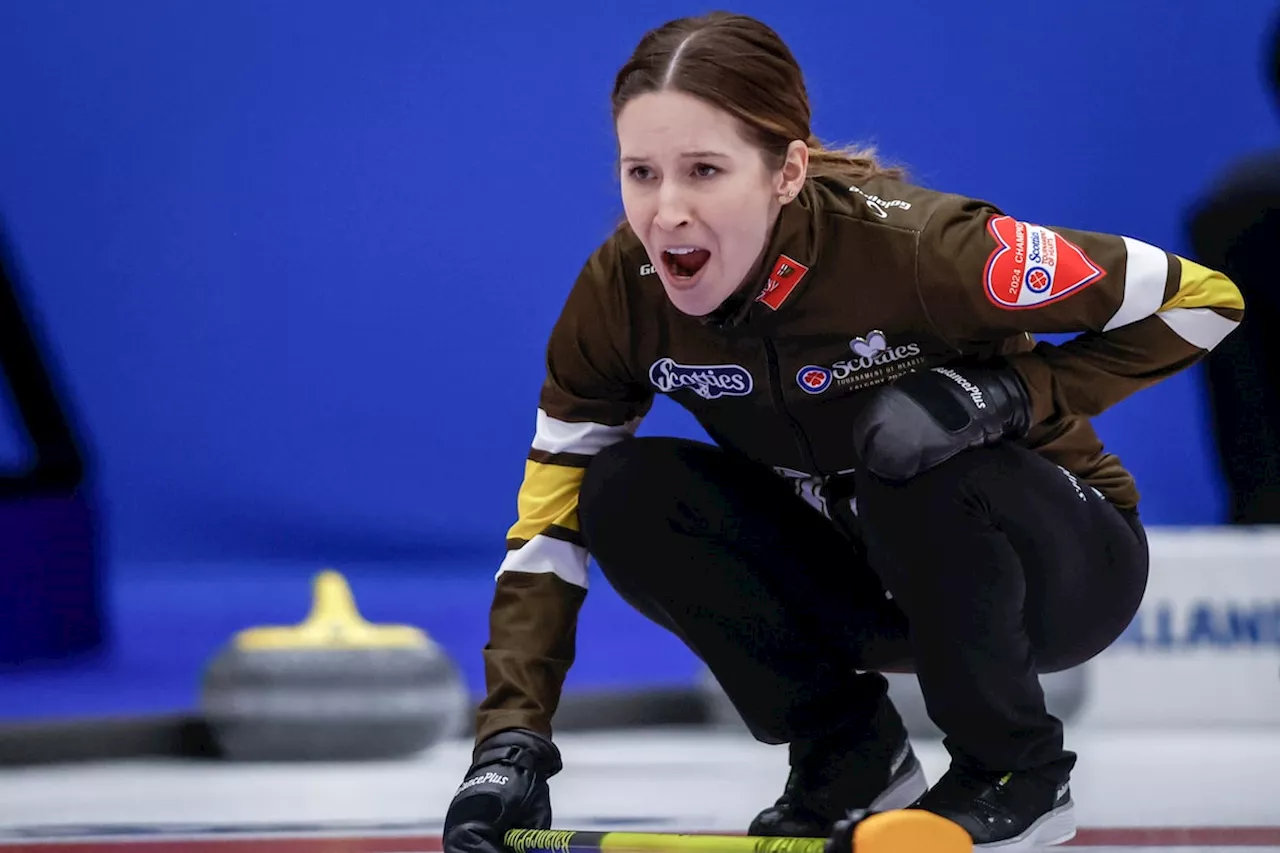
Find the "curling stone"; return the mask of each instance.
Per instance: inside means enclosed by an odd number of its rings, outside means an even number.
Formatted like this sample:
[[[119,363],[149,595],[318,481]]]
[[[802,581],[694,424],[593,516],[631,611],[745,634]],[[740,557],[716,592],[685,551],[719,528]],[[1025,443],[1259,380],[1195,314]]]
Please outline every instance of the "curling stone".
[[[461,735],[471,712],[470,697],[458,669],[442,648],[417,627],[372,624],[361,618],[346,580],[336,571],[326,570],[314,577],[312,609],[306,619],[296,626],[267,626],[241,630],[205,669],[199,705],[222,756],[237,761],[358,760],[399,758],[421,752],[442,739]]]
[[[972,853],[974,845],[971,837],[963,827],[943,817],[924,810],[903,809],[876,813],[856,810],[836,823],[824,846],[824,853]]]

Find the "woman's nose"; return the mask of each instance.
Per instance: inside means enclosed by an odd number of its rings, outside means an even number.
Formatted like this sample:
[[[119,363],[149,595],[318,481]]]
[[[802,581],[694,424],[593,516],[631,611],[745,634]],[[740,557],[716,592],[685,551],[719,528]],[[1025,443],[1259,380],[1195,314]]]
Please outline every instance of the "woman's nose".
[[[689,206],[686,194],[675,184],[667,183],[659,189],[655,223],[665,230],[672,230],[688,222],[690,218]]]

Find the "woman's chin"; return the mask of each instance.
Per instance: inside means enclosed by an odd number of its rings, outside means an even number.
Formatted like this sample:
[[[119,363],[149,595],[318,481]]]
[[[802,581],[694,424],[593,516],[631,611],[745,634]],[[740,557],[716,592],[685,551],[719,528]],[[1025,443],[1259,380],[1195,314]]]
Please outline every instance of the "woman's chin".
[[[664,289],[670,302],[682,313],[696,317],[702,317],[715,311],[729,294],[721,292],[722,288],[710,287],[706,281],[699,281],[692,285],[677,281],[668,283],[664,280]]]
[[[694,317],[702,317],[711,313],[718,307],[718,303],[709,299],[701,298],[696,294],[685,292],[669,292],[668,297],[674,307],[682,313]]]

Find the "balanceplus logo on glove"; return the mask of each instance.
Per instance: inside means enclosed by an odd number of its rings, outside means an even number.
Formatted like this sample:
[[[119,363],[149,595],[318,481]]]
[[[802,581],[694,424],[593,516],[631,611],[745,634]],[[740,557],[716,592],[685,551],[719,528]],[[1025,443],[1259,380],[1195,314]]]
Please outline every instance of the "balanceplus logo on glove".
[[[473,787],[481,784],[490,783],[501,786],[505,786],[510,780],[509,776],[491,772],[486,772],[469,779],[463,782],[455,792],[455,796]]]
[[[951,369],[950,368],[933,368],[933,371],[954,381],[965,391],[978,409],[985,409],[986,405],[982,390],[963,376]]]

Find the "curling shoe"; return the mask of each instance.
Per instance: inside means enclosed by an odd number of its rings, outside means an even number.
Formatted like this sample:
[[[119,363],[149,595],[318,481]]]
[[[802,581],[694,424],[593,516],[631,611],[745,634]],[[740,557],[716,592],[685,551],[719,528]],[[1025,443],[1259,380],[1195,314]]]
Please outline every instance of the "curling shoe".
[[[824,837],[829,835],[835,823],[852,810],[864,810],[869,813],[905,808],[918,800],[928,787],[923,768],[912,750],[905,726],[886,696],[881,702],[870,731],[864,726],[848,726],[817,739],[792,741],[789,748],[790,771],[783,793],[774,804],[755,817],[748,830],[749,836]]]
[[[975,849],[993,849],[1008,853],[1034,850],[1068,841],[1076,835],[1074,807],[1068,782],[1054,780],[1033,770],[1003,773],[985,772],[954,766],[910,808],[928,810],[963,827],[973,839]]]

